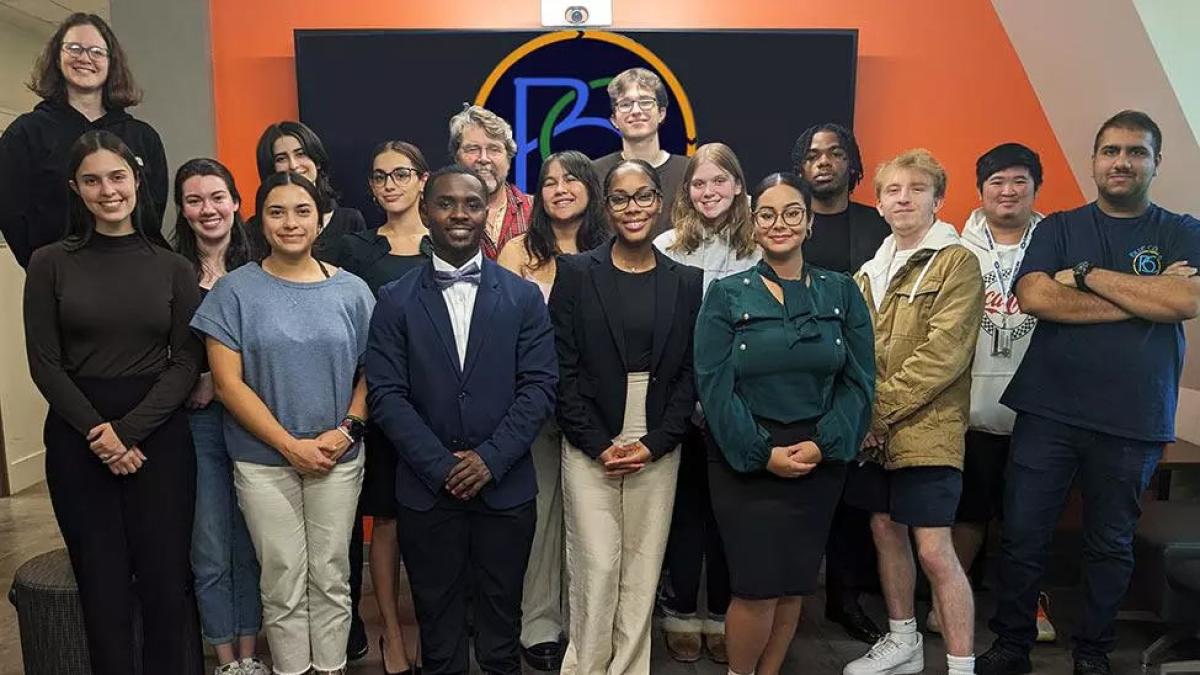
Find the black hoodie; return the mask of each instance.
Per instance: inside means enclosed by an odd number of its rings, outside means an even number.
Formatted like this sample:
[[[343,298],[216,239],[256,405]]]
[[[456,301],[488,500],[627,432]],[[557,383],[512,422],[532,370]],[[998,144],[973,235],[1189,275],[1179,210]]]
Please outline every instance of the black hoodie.
[[[24,268],[35,249],[60,239],[65,232],[68,214],[67,200],[68,190],[66,171],[71,147],[82,134],[93,129],[107,130],[122,138],[141,162],[152,200],[155,217],[160,226],[167,202],[169,177],[164,149],[158,133],[148,124],[134,118],[122,109],[114,109],[92,123],[66,102],[43,100],[30,112],[20,116],[0,135],[0,228],[18,263]]]

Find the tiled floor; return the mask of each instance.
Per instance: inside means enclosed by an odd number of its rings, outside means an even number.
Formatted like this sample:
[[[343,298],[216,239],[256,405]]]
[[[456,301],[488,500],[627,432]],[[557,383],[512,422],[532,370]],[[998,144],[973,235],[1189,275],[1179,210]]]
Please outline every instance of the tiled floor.
[[[62,546],[44,486],[29,490],[15,497],[0,499],[0,591],[7,592],[15,569],[33,555]],[[840,628],[825,621],[821,614],[822,600],[819,596],[812,601],[813,610],[806,613],[783,672],[810,675],[838,675],[845,663],[860,655],[866,647],[846,638]],[[1139,653],[1162,629],[1149,623],[1122,622],[1119,626],[1120,644],[1112,660],[1113,672],[1122,675],[1140,672]],[[1060,635],[1069,636],[1076,623],[1081,600],[1080,591],[1072,586],[1074,573],[1067,569],[1055,571],[1050,580],[1054,599],[1054,614]],[[0,675],[19,675],[23,673],[15,612],[7,602],[0,602]],[[669,675],[723,675],[725,668],[705,661],[694,664],[678,664],[667,657],[660,636],[656,635],[652,664],[653,673]],[[1066,639],[1061,639],[1057,644],[1039,647],[1034,654],[1035,673],[1070,675],[1071,665]],[[942,643],[937,636],[927,635],[926,648],[927,674],[936,675],[946,672]],[[350,668],[352,675],[382,673],[378,654],[374,646],[368,657]],[[371,645],[377,642],[377,610],[372,597],[363,600],[363,615],[371,629]],[[991,606],[989,593],[978,594],[978,617],[990,616]],[[992,639],[984,621],[980,621],[977,630],[977,643],[984,649]],[[882,617],[882,608],[878,598],[869,598],[867,605],[873,616]],[[919,616],[923,617],[929,606],[922,605]]]

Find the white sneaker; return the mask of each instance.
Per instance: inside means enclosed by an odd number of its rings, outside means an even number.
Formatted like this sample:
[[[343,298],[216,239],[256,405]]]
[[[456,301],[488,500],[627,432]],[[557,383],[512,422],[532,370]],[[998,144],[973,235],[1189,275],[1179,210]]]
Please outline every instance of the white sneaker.
[[[882,638],[862,657],[848,664],[843,670],[843,675],[914,675],[924,672],[923,644],[923,638],[920,633],[916,633],[916,643],[912,645],[905,644],[889,632]]]
[[[246,657],[240,661],[241,675],[271,675],[270,671],[261,660],[255,657]]]
[[[213,675],[242,675],[244,671],[242,669],[240,663],[236,662],[223,665],[219,665],[213,670]]]
[[[1037,635],[1036,641],[1040,643],[1051,643],[1056,641],[1057,635],[1055,628],[1048,616],[1048,610],[1050,602],[1049,595],[1043,592],[1039,594],[1038,606],[1036,615]]]

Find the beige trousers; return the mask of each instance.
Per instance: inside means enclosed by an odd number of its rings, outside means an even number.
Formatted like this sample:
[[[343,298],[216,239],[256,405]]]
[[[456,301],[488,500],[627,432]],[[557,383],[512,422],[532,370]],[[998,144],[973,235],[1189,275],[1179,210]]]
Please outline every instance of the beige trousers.
[[[564,565],[564,536],[561,470],[561,433],[553,419],[545,424],[530,449],[536,473],[538,492],[536,502],[537,518],[528,566],[525,574],[521,607],[522,613],[521,644],[526,647],[548,642],[557,642],[564,631],[564,606],[563,587]]]
[[[647,675],[650,671],[651,623],[656,591],[670,526],[680,456],[678,448],[634,474],[619,478],[606,478],[603,466],[564,440],[562,454],[563,490],[570,606],[569,642],[561,670],[562,675]],[[646,433],[645,401],[649,378],[647,373],[633,373],[628,376],[627,402],[622,432],[617,441],[628,444]]]
[[[319,477],[304,476],[290,466],[271,466],[235,461],[235,488],[261,567],[260,589],[262,597],[264,629],[270,649],[274,672],[279,675],[300,675],[311,668],[334,671],[346,665],[346,648],[350,626],[349,543],[362,481],[364,456],[361,448],[355,460],[337,465],[329,474]]]

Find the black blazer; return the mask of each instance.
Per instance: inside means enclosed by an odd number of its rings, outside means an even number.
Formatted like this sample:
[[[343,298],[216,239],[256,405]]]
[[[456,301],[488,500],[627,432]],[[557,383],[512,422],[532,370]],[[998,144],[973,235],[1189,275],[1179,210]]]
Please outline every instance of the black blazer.
[[[611,261],[612,241],[588,252],[558,258],[555,282],[549,300],[549,311],[555,328],[559,367],[557,419],[567,441],[595,459],[607,449],[623,427],[627,391],[625,343],[615,269]],[[656,264],[655,298],[656,304],[649,389],[646,402],[647,434],[640,439],[656,459],[680,445],[696,400],[693,372],[693,333],[702,297],[703,273],[699,268],[679,264],[655,250]]]

